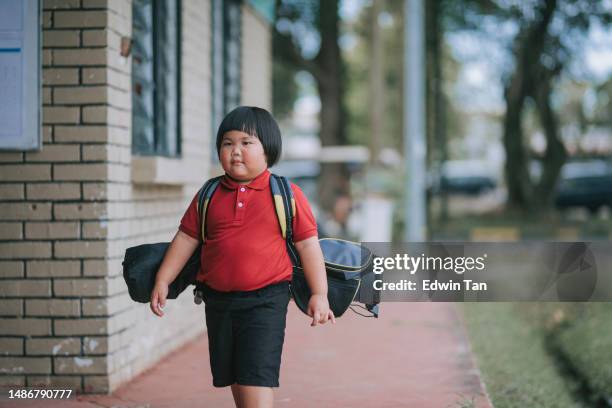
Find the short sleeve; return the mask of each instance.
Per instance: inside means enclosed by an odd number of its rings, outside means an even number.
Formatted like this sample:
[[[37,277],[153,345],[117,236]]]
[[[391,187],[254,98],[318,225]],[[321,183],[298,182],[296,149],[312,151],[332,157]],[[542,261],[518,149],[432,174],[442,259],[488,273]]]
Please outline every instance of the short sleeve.
[[[199,191],[198,191],[192,200],[189,206],[183,216],[180,222],[179,230],[185,233],[195,239],[201,240],[199,232],[200,227],[199,216],[197,209],[197,203],[198,199]]]
[[[296,205],[296,213],[293,222],[293,241],[298,242],[314,236],[318,236],[316,221],[306,197],[300,188],[291,182],[291,185]]]

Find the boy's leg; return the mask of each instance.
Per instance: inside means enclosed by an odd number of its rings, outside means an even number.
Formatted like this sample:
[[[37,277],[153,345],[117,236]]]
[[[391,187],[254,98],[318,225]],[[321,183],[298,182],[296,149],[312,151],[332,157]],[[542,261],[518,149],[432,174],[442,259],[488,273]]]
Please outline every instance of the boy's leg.
[[[235,383],[231,385],[232,394],[235,402],[236,408],[243,408],[243,401],[242,403],[239,387],[241,387],[237,384]]]
[[[238,399],[242,405],[237,404],[237,408],[273,408],[273,388],[269,387],[254,386],[233,384],[232,387],[232,393],[236,388],[237,392],[234,396],[235,401],[238,394]]]

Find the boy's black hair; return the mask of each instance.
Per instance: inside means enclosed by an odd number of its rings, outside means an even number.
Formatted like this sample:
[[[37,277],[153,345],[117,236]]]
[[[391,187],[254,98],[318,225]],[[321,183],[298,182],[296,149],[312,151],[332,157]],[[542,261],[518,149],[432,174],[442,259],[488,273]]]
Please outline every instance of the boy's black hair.
[[[223,137],[226,132],[234,130],[244,132],[259,139],[263,146],[264,152],[266,156],[268,167],[271,167],[279,161],[282,150],[281,132],[277,123],[269,112],[262,108],[250,106],[239,106],[227,114],[220,124],[217,134],[216,141],[217,152],[219,156]]]

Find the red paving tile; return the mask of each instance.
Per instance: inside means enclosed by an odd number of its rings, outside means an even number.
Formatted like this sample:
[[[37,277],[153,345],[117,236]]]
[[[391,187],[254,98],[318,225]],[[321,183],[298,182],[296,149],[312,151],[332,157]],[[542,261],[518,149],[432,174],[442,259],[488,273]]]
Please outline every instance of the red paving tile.
[[[380,319],[363,318],[349,311],[335,324],[311,328],[308,319],[290,304],[280,381],[281,387],[275,391],[275,407],[413,407],[434,408],[459,407],[467,401],[474,401],[474,407],[487,408],[491,406],[483,391],[455,304],[449,303],[383,303]],[[206,336],[203,336],[163,360],[158,364],[109,396],[93,395],[81,395],[69,405],[65,402],[43,403],[30,402],[13,405],[17,407],[75,407],[155,408],[234,407],[230,389],[213,388],[209,366]]]

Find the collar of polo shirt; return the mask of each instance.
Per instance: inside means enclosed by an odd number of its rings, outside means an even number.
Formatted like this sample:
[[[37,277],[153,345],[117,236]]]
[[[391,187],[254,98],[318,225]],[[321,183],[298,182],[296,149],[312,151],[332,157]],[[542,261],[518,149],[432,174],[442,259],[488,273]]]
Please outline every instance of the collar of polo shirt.
[[[226,173],[221,180],[221,184],[226,188],[231,190],[235,190],[240,187],[245,187],[256,190],[263,190],[269,186],[269,181],[270,173],[268,169],[266,169],[248,184],[240,184],[234,180]]]

